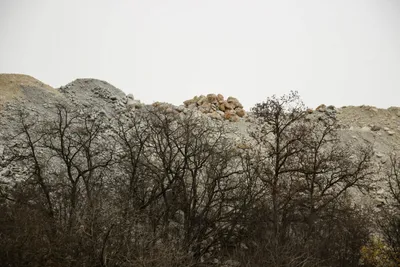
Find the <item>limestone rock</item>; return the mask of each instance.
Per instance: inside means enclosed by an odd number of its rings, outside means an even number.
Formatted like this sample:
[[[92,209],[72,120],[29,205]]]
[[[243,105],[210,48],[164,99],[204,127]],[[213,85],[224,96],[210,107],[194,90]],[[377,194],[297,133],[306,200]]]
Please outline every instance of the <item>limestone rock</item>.
[[[316,109],[316,111],[323,112],[327,111],[326,110],[326,105],[324,104],[319,105]]]

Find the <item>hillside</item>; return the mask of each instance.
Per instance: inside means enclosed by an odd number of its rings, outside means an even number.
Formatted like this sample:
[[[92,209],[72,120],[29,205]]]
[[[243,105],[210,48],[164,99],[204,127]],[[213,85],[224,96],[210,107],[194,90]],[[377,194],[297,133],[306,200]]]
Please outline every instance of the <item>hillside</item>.
[[[371,106],[356,106],[339,107],[321,105],[313,109],[303,107],[297,93],[268,99],[251,110],[244,108],[236,96],[222,96],[216,92],[194,97],[177,106],[162,102],[145,104],[107,82],[94,79],[79,79],[55,89],[27,75],[0,74],[0,248],[0,262],[13,262],[17,266],[87,266],[279,266],[283,267],[350,266],[396,266],[396,260],[389,260],[390,248],[399,248],[385,239],[396,230],[387,227],[386,220],[393,223],[400,199],[400,175],[397,171],[396,152],[400,147],[400,108],[379,109]],[[385,248],[377,251],[376,244],[385,244]]]
[[[45,102],[44,96],[50,96],[58,94],[58,91],[51,87],[32,77],[27,75],[17,74],[0,74],[0,105],[19,98],[30,99]]]

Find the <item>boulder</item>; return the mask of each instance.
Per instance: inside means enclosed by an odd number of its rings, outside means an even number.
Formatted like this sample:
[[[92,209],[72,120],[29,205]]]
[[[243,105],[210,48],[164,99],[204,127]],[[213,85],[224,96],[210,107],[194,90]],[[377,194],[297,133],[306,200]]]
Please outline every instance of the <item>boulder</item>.
[[[326,105],[324,104],[319,105],[316,109],[316,111],[323,112],[327,111],[326,110]]]
[[[208,94],[207,97],[207,101],[210,103],[216,103],[214,104],[218,103],[217,96],[218,95],[212,94]]]
[[[236,113],[236,115],[240,117],[244,117],[245,116],[245,112],[244,109],[240,108],[236,108],[238,109],[235,109]]]
[[[234,109],[234,105],[232,105],[232,104],[225,101],[224,104],[226,110],[233,110]]]
[[[242,104],[235,98],[233,97],[228,97],[227,102],[235,107],[243,108]]]
[[[200,107],[203,103],[207,102],[207,97],[203,95],[201,95],[197,101],[197,103]]]
[[[233,116],[236,116],[236,113],[235,112],[231,110],[227,110],[226,112],[225,110],[224,117],[226,120],[230,120]]]
[[[196,102],[192,99],[189,100],[187,100],[183,102],[186,107],[190,106],[192,104]]]
[[[202,105],[200,105],[198,109],[200,109],[198,110],[204,113],[208,113],[212,112],[212,106],[211,104],[207,102],[203,102]]]
[[[230,103],[235,103],[240,102],[235,98],[230,96],[227,98],[227,102]]]
[[[235,111],[231,110],[227,110],[224,115],[224,117],[225,119],[230,121],[235,122],[239,120],[239,118],[236,114]]]

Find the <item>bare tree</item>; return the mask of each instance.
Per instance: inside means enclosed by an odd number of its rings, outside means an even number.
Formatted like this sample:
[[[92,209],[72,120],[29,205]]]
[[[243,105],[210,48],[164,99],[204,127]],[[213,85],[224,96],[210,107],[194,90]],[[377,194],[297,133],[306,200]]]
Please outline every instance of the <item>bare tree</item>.
[[[256,105],[253,111],[260,121],[261,125],[257,131],[251,133],[257,144],[254,154],[257,174],[265,189],[267,202],[264,206],[264,221],[268,224],[262,229],[267,235],[264,247],[268,251],[269,257],[268,261],[275,266],[321,266],[322,262],[314,243],[310,245],[311,240],[319,242],[324,240],[315,236],[325,231],[323,222],[316,231],[315,223],[323,216],[333,215],[343,207],[342,199],[350,188],[355,188],[363,186],[372,173],[369,166],[372,153],[369,147],[360,147],[350,150],[340,140],[337,135],[339,129],[333,116],[322,117],[318,119],[307,116],[306,110],[297,93],[292,92],[280,98],[275,97],[269,98],[266,102]]]

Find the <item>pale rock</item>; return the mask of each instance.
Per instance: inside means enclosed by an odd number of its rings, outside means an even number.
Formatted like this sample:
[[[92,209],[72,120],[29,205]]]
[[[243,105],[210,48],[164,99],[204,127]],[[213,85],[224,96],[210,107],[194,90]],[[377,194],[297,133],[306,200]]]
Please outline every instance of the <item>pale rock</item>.
[[[381,130],[381,127],[376,125],[373,125],[371,128],[372,131],[377,131]]]
[[[319,105],[316,109],[316,111],[323,112],[327,111],[326,110],[326,105],[324,104]]]
[[[182,112],[185,110],[185,106],[184,105],[181,105],[174,108],[177,110],[175,111]]]

